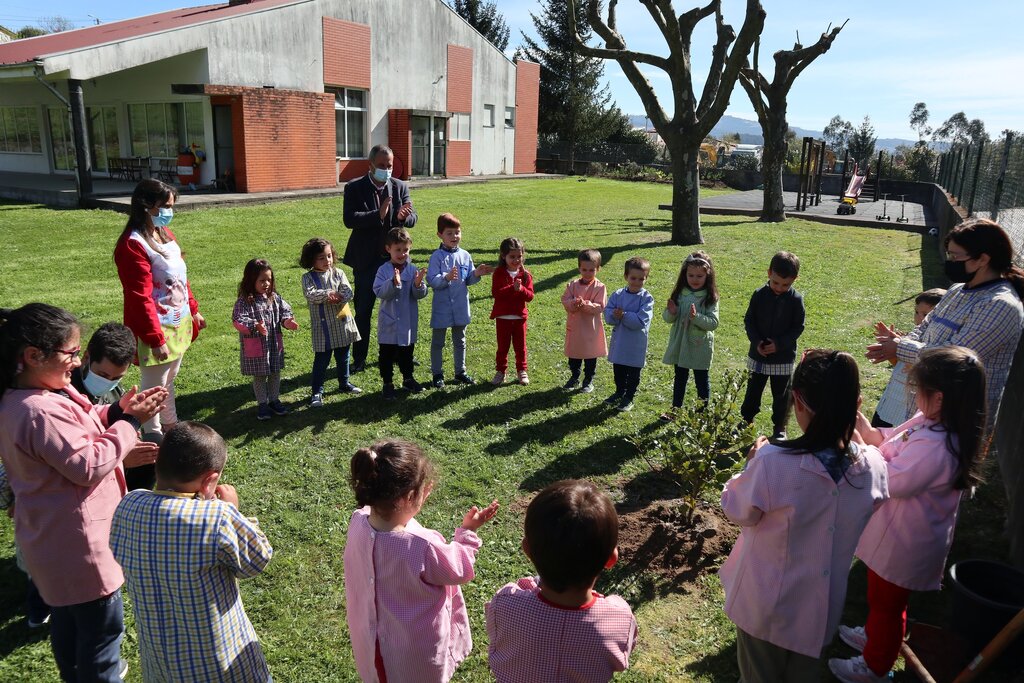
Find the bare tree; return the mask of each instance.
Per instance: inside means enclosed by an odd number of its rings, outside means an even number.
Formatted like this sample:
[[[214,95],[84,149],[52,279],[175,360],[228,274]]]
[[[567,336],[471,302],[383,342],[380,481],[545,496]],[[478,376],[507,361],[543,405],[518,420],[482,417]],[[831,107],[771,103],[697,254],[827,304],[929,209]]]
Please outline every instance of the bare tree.
[[[762,167],[764,191],[761,221],[780,222],[785,220],[782,179],[782,174],[788,148],[786,134],[789,129],[786,116],[788,95],[797,77],[814,60],[829,50],[833,41],[845,25],[829,27],[812,46],[804,47],[797,42],[791,50],[780,50],[774,53],[775,69],[771,83],[760,71],[758,62],[760,43],[758,36],[753,49],[753,65],[741,70],[739,81],[751,101],[762,129],[764,140]]]
[[[67,31],[76,28],[75,24],[69,18],[58,15],[44,18],[40,20],[40,26],[48,33],[57,33]]]
[[[672,0],[641,0],[668,46],[668,57],[630,50],[616,26],[617,0],[608,0],[607,19],[601,17],[601,0],[586,0],[589,24],[605,44],[604,48],[589,46],[577,36],[576,45],[582,54],[616,60],[643,103],[648,117],[664,141],[671,157],[673,176],[672,209],[672,241],[681,244],[703,243],[700,225],[698,162],[700,145],[724,113],[739,74],[756,39],[763,29],[765,14],[759,0],[747,0],[744,20],[738,34],[723,19],[720,0],[711,0],[708,4],[677,15]],[[700,21],[713,15],[716,22],[716,36],[709,73],[699,99],[694,90],[691,68],[691,49],[693,32]],[[671,118],[664,110],[651,84],[640,69],[641,64],[655,67],[666,72],[671,81],[674,110]]]

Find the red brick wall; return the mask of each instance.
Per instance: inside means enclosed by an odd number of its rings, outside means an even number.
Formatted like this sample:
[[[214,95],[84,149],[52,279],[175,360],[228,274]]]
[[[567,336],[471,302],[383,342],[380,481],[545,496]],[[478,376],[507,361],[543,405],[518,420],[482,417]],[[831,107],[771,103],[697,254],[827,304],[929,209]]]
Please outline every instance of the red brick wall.
[[[410,113],[408,109],[389,109],[388,114],[388,146],[394,151],[394,161],[393,174],[403,180],[408,178],[411,168],[412,144],[411,146]]]
[[[206,94],[230,97],[232,105],[236,167],[236,186],[240,192],[255,192],[294,189],[332,187],[336,185],[335,168],[335,126],[333,97],[327,94],[273,89],[210,85],[205,88]]]
[[[369,169],[369,161],[366,159],[352,159],[348,160],[342,160],[340,163],[339,180],[343,182],[354,179],[366,174]]]
[[[451,140],[449,135],[449,140],[447,148],[447,160],[446,177],[471,175],[471,141]]]
[[[335,19],[323,16],[323,65],[325,86],[342,86],[369,89],[371,84],[370,26]]]
[[[468,113],[472,111],[473,48],[447,44],[447,110],[451,112]]]
[[[513,173],[536,173],[537,131],[539,90],[540,66],[534,62],[516,61],[516,105],[514,155]]]

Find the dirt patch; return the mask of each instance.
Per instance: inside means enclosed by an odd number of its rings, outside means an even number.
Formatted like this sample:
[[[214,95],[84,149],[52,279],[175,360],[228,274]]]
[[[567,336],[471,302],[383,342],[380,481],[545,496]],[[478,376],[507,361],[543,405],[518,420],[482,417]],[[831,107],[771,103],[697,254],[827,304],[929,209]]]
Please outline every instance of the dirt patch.
[[[622,569],[628,573],[652,572],[675,589],[694,582],[702,575],[716,569],[729,553],[738,535],[738,529],[728,521],[719,509],[709,506],[700,508],[695,514],[692,523],[687,522],[683,513],[681,500],[655,501],[637,509],[619,509],[619,546]]]

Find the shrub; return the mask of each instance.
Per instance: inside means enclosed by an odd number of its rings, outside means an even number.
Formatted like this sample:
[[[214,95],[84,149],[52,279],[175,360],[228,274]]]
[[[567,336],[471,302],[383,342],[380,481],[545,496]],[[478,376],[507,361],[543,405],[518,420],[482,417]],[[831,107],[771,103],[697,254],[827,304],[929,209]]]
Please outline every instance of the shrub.
[[[747,371],[727,371],[720,387],[705,406],[680,413],[667,432],[637,439],[634,443],[654,469],[668,470],[680,488],[684,519],[690,523],[700,502],[721,486],[742,467],[745,451],[755,440],[754,427],[741,420],[739,412],[748,376]]]

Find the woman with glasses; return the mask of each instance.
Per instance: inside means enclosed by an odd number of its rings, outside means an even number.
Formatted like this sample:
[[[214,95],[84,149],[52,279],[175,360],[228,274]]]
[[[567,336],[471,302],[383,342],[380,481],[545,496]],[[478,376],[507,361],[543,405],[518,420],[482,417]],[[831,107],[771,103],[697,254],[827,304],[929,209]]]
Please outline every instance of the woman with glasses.
[[[58,307],[35,303],[13,310],[0,310],[0,453],[14,497],[15,540],[26,569],[45,603],[50,606],[50,642],[62,681],[119,682],[126,666],[119,653],[123,629],[123,608],[120,591],[124,576],[109,547],[111,516],[126,491],[122,461],[138,442],[137,427],[157,413],[168,392],[160,387],[137,393],[133,388],[116,403],[106,406],[95,406],[71,385],[72,371],[81,365],[80,327],[74,316]]]
[[[138,183],[132,195],[129,219],[115,247],[114,258],[124,295],[124,322],[137,336],[137,356],[143,389],[158,386],[167,388],[169,395],[162,412],[144,425],[144,432],[162,434],[176,422],[174,383],[186,351],[205,324],[189,285],[181,249],[174,235],[167,227],[172,220],[177,191],[172,187],[156,179],[145,179]]]
[[[1024,325],[1024,271],[1014,265],[1014,251],[1008,235],[997,223],[984,219],[970,219],[953,229],[946,238],[945,274],[954,283],[938,304],[913,331],[902,337],[883,323],[876,324],[876,343],[868,346],[866,356],[875,363],[897,359],[913,365],[923,349],[951,345],[963,346],[976,352],[987,370],[988,431],[994,425],[1000,399]]]

